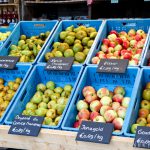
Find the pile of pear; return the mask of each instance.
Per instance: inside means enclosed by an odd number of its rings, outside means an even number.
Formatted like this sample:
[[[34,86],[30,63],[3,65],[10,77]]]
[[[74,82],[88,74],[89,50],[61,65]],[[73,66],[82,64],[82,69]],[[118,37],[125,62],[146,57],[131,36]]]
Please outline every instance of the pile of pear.
[[[49,31],[48,31],[44,33],[40,33],[38,36],[34,36],[28,37],[25,35],[21,35],[19,40],[17,44],[14,44],[10,46],[9,55],[10,56],[16,56],[20,57],[19,62],[34,62],[35,59],[38,54],[42,48],[42,47],[44,44],[50,33]]]
[[[59,37],[60,38],[59,41],[61,42],[55,42],[53,45],[52,51],[45,54],[45,59],[47,62],[50,58],[57,57],[74,57],[74,64],[80,64],[84,63],[85,60],[95,39],[97,35],[97,32],[95,28],[93,27],[87,27],[83,25],[76,27],[76,29],[73,25],[68,27],[64,30],[65,31],[60,32]]]
[[[21,78],[17,78],[13,81],[9,81],[8,84],[6,80],[5,82],[4,79],[0,78],[0,117],[2,117],[5,112],[5,111],[7,108],[10,102],[13,98],[20,85],[22,80]]]
[[[62,117],[63,112],[67,104],[72,90],[72,86],[69,84],[65,85],[64,87],[56,86],[56,84],[52,81],[48,81],[46,84],[40,83],[36,86],[36,91],[35,93],[28,103],[26,104],[25,109],[22,113],[23,115],[32,116],[39,116],[44,117],[44,121],[43,124],[46,125],[53,126],[57,126]]]

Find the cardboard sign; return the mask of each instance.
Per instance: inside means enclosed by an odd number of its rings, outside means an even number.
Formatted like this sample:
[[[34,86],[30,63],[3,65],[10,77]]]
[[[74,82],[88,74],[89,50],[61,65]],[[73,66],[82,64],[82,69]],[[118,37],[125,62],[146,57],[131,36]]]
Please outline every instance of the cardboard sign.
[[[19,59],[19,57],[7,56],[0,56],[0,68],[10,69],[14,69],[15,66]]]
[[[80,127],[79,131],[76,138],[77,141],[82,141],[89,142],[100,143],[109,144],[111,139],[112,133],[114,128],[113,124],[109,123],[92,122],[90,121],[82,121],[82,123]]]
[[[129,60],[125,59],[101,59],[101,60],[98,66],[97,71],[97,72],[104,73],[125,73],[128,65]]]
[[[145,148],[150,149],[150,127],[142,126],[138,126],[136,132],[135,140],[134,141],[134,145],[132,146],[140,148]]]
[[[24,135],[29,136],[38,136],[40,130],[44,119],[44,117],[33,116],[17,115],[14,120],[12,124],[10,129],[9,130],[8,134]]]
[[[55,70],[59,71],[57,70],[64,71],[69,71],[70,70],[74,60],[74,57],[67,57],[69,58],[61,57],[54,57],[56,58],[51,58],[46,65],[45,70]]]

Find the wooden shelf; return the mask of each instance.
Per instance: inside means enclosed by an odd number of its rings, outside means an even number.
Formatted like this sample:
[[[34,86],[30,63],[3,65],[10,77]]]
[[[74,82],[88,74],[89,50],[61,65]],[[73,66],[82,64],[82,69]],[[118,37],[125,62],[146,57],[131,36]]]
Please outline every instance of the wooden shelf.
[[[25,136],[13,135],[8,134],[8,131],[10,127],[8,126],[1,125],[0,128],[0,147],[16,148],[20,149],[35,150],[42,150],[40,149],[47,150],[45,149],[54,150],[92,150],[90,149],[97,150],[135,150],[133,147],[134,138],[130,138],[115,136],[112,137],[110,144],[99,144],[95,143],[79,142],[75,141],[76,135],[78,133],[74,132],[66,131],[55,130],[45,129],[41,129],[40,133],[38,137],[29,137]],[[140,148],[136,148],[136,150],[143,150],[145,149]]]
[[[7,4],[0,4],[0,7],[7,6],[14,6],[18,7],[20,5],[18,4],[13,3],[9,3]]]

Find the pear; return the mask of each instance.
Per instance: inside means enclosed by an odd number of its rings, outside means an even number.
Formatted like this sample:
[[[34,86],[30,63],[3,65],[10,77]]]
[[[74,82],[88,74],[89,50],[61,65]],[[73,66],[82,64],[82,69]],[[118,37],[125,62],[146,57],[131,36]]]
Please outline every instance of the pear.
[[[45,54],[45,60],[48,61],[49,59],[54,57],[54,54],[50,52],[49,52]]]
[[[68,32],[64,31],[63,31],[61,32],[60,33],[60,38],[61,40],[65,40],[65,39],[67,36]]]
[[[76,38],[80,40],[81,40],[85,37],[87,37],[87,33],[85,31],[81,30],[80,30],[76,33]]]
[[[66,31],[68,31],[72,32],[74,30],[74,26],[72,25],[68,27],[67,26]]]
[[[54,55],[56,57],[63,57],[63,53],[60,51],[56,51]]]
[[[44,108],[41,107],[36,110],[35,111],[36,115],[39,116],[43,116],[43,118],[46,114],[48,110]]]
[[[4,101],[4,102],[0,104],[0,110],[2,111],[6,110],[6,109],[8,106],[9,105],[9,101]]]
[[[28,109],[25,111],[26,115],[31,116],[35,116],[36,115],[35,111],[37,111],[32,109]]]
[[[15,79],[15,82],[19,84],[22,82],[22,79],[18,77],[18,78]]]
[[[73,32],[70,32],[66,35],[69,36],[71,36],[75,38],[75,34],[77,33]]]
[[[48,81],[46,84],[47,89],[54,90],[55,86],[55,83],[52,81]]]
[[[21,46],[26,43],[25,42],[24,40],[19,40],[18,45],[19,46]]]
[[[48,107],[47,103],[43,102],[41,102],[38,104],[38,108],[43,108],[47,109]]]
[[[84,37],[82,40],[82,44],[85,46],[89,43],[87,42],[91,39],[88,37]]]
[[[56,87],[54,90],[55,93],[57,93],[61,94],[63,92],[63,88],[61,87]]]
[[[89,52],[90,49],[86,48],[83,50],[83,53],[87,56]]]
[[[66,43],[62,43],[59,45],[58,46],[57,50],[63,52],[65,52],[65,50],[69,49],[69,45]]]
[[[96,35],[97,37],[97,32],[92,32],[91,34],[90,32],[90,37],[91,39],[95,39]]]
[[[51,95],[51,100],[57,101],[57,100],[60,96],[60,94],[59,93],[55,93]]]
[[[46,117],[49,117],[53,119],[56,117],[56,110],[54,109],[49,109],[46,114]]]
[[[64,105],[66,105],[66,101],[67,102],[65,97],[61,97],[57,100],[57,104]]]
[[[48,117],[45,117],[44,119],[44,123],[45,125],[49,125],[52,121],[52,118]]]
[[[26,40],[27,36],[26,38],[26,35],[21,35],[20,38],[20,40]]]
[[[81,52],[83,50],[83,46],[81,44],[77,43],[73,46],[73,49],[74,53]]]
[[[74,53],[72,49],[68,49],[64,52],[64,56],[67,57],[73,57],[74,55]]]
[[[72,90],[72,86],[69,84],[68,84],[64,86],[64,91],[69,92],[73,91]]]
[[[56,109],[57,105],[56,101],[53,100],[48,103],[48,108],[51,109]]]
[[[57,49],[58,45],[60,45],[60,42],[56,42],[53,44],[53,48],[56,49]]]
[[[39,91],[45,92],[44,91],[46,90],[46,86],[44,84],[40,83],[39,83],[36,88],[38,92]]]
[[[17,46],[15,45],[11,45],[10,48],[10,50],[17,50]]]
[[[74,44],[78,43],[81,44],[82,43],[81,40],[76,39],[74,42]]]
[[[48,103],[50,99],[49,98],[47,95],[42,95],[42,102]]]
[[[4,81],[1,77],[0,80],[0,84],[4,84]]]
[[[88,27],[86,30],[87,34],[88,32],[89,37],[92,32],[96,32],[96,29],[93,27]]]
[[[75,37],[71,36],[67,36],[64,41],[66,43],[69,45],[73,45],[74,43],[74,41]]]
[[[62,115],[63,112],[65,108],[65,105],[58,104],[56,108],[56,110],[58,115]]]
[[[92,43],[93,45],[94,40],[89,40],[87,45],[89,49],[90,47],[91,49]]]
[[[62,117],[62,115],[61,115],[55,118],[55,124],[58,125]]]
[[[36,110],[37,109],[37,105],[31,102],[28,102],[26,105],[26,110],[29,109]]]
[[[79,62],[79,63],[83,63],[85,61],[86,55],[82,52],[77,52],[75,55],[75,60]]]
[[[49,89],[47,89],[44,93],[44,95],[49,97],[55,92],[53,90]],[[53,85],[51,86],[48,87],[53,89]]]
[[[34,95],[31,100],[31,102],[36,103],[34,104],[39,104],[42,100],[42,96],[40,95]]]
[[[50,31],[48,31],[46,32],[45,33],[46,38],[50,35]]]

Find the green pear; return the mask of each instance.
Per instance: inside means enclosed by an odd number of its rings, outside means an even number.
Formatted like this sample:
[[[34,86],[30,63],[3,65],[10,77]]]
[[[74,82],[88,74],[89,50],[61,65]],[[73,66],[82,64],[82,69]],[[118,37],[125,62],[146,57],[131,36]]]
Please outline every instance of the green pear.
[[[48,103],[48,108],[51,109],[56,109],[57,105],[56,101],[53,100]]]
[[[83,53],[87,56],[89,52],[90,49],[86,48],[83,50]]]
[[[47,89],[44,93],[44,95],[50,97],[53,93],[54,95],[54,91],[50,89]],[[53,88],[53,84],[52,87],[50,86],[52,88]],[[55,88],[55,85],[54,86]]]
[[[10,48],[10,50],[17,50],[17,46],[15,45],[11,45]]]
[[[39,91],[45,92],[44,91],[46,90],[46,86],[44,84],[40,83],[39,83],[36,88],[38,92]]]
[[[26,35],[21,35],[20,38],[20,40],[26,40],[27,36],[26,38]]]
[[[86,55],[82,52],[77,52],[75,55],[75,60],[79,62],[79,63],[83,63],[85,61]]]
[[[47,89],[54,90],[55,86],[55,83],[52,81],[48,81],[46,84]],[[52,91],[51,90],[51,92],[52,92]]]
[[[72,49],[67,49],[64,53],[64,57],[73,57],[74,55],[74,53]]]
[[[90,47],[91,49],[92,43],[93,45],[94,40],[89,40],[87,45],[89,49]]]
[[[46,114],[46,117],[49,117],[53,119],[56,117],[56,110],[54,109],[49,109]]]
[[[56,110],[58,115],[62,115],[62,114],[64,110],[66,105],[64,105],[58,104],[56,108]]]
[[[58,46],[57,50],[63,52],[65,52],[65,50],[69,49],[69,45],[66,43],[62,43],[59,45]]]
[[[89,37],[92,32],[96,32],[96,29],[93,27],[88,27],[86,30],[87,34],[88,32]]]
[[[48,107],[47,103],[43,102],[41,102],[38,104],[38,108],[43,108],[47,109]]]
[[[55,93],[51,95],[51,100],[57,101],[57,100],[60,96],[60,94],[59,93]]]
[[[69,92],[73,91],[72,90],[72,86],[69,84],[68,84],[64,86],[64,91]]]
[[[52,122],[48,125],[51,126],[56,126],[55,122]]]
[[[55,118],[55,124],[58,125],[62,117],[62,115],[61,115]]]
[[[50,52],[49,52],[45,54],[45,60],[48,61],[49,59],[54,57],[54,54]]]
[[[68,27],[67,26],[66,31],[68,31],[72,32],[74,30],[74,26],[72,25]]]
[[[21,46],[26,43],[25,42],[24,40],[19,40],[18,42],[18,46]]]
[[[56,87],[54,90],[55,93],[57,93],[61,94],[63,92],[63,88],[61,87]]]
[[[37,111],[32,109],[27,109],[26,111],[26,115],[31,116],[35,116],[36,115],[35,111]]]
[[[64,105],[66,105],[66,101],[67,102],[65,97],[61,97],[57,100],[57,104]]]
[[[44,124],[46,125],[50,125],[48,124],[52,123],[53,120],[51,119],[53,118],[47,117],[44,118]]]
[[[37,110],[35,109],[37,109],[37,105],[31,102],[28,102],[26,105],[26,110],[29,109]]]
[[[75,34],[77,33],[73,32],[69,32],[67,36],[70,36],[75,37]]]
[[[88,37],[84,37],[82,40],[82,44],[85,46],[89,43],[87,42],[91,39]]]
[[[49,100],[49,96],[45,95],[42,95],[42,102],[48,103],[50,99]]]
[[[81,44],[82,43],[81,40],[76,39],[74,42],[74,44],[78,43]]]
[[[46,38],[50,35],[50,31],[48,31],[46,32],[45,33]]]
[[[41,107],[36,110],[35,111],[36,115],[39,116],[43,116],[43,118],[46,114],[48,110],[44,108]]]
[[[81,52],[83,50],[83,46],[81,44],[77,43],[73,46],[73,49],[74,53]]]
[[[71,36],[67,36],[64,41],[66,43],[69,45],[73,45],[74,43],[74,41],[75,37]]]
[[[95,39],[96,35],[97,37],[97,32],[92,32],[91,34],[90,32],[90,37],[91,39]]]
[[[76,38],[80,40],[81,40],[85,37],[87,37],[87,33],[85,31],[81,30],[80,30],[76,33]]]
[[[60,38],[61,40],[65,40],[65,39],[67,36],[68,32],[64,31],[63,31],[61,32],[60,33]]]
[[[56,51],[54,55],[56,57],[63,57],[63,53],[60,51]]]
[[[6,110],[6,109],[8,106],[9,105],[9,101],[4,101],[4,102],[0,104],[0,110],[2,111]]]
[[[56,49],[58,48],[58,45],[60,45],[60,42],[56,42],[53,44],[53,48]]]
[[[40,95],[34,95],[31,100],[32,103],[39,104],[42,100],[42,96]]]

